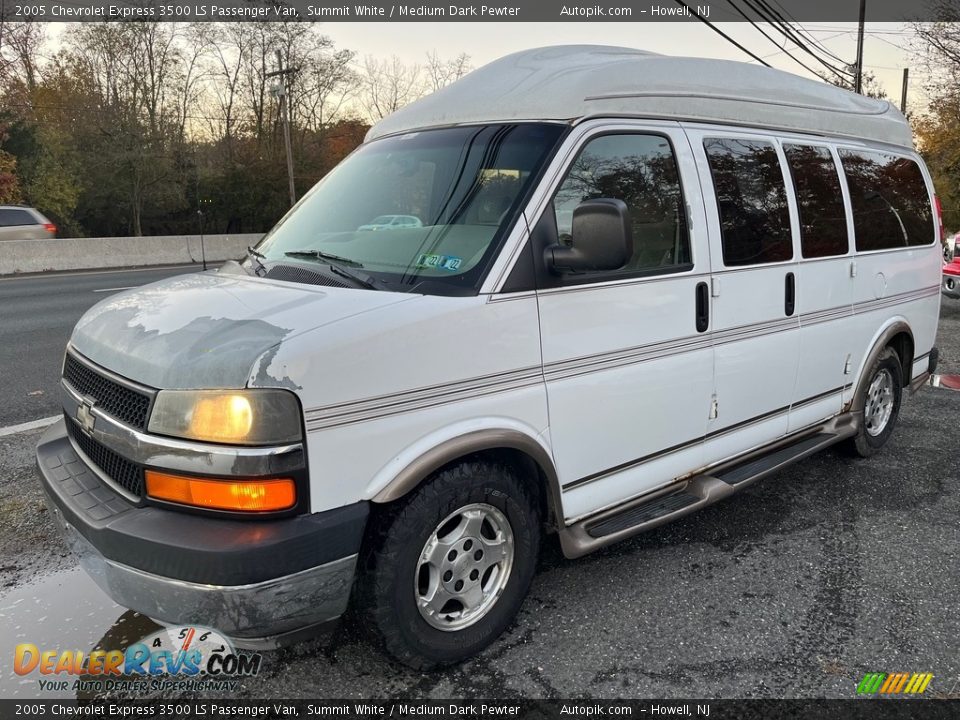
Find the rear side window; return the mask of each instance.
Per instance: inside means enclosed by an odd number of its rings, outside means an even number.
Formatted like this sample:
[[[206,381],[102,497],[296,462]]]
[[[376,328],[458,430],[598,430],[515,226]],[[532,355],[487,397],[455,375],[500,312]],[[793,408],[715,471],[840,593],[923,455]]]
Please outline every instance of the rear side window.
[[[713,181],[721,225],[724,265],[737,266],[779,262],[792,259],[793,252],[788,205],[782,170],[775,147],[769,142],[757,140],[707,138],[704,143]]]
[[[31,214],[25,210],[17,209],[0,209],[0,227],[9,226],[14,226],[33,225],[38,224]]]
[[[914,160],[886,153],[840,149],[839,153],[850,191],[857,251],[864,251],[931,244],[935,238],[931,206],[926,186],[919,166]]]
[[[662,270],[668,272],[681,270],[691,262],[689,235],[678,168],[670,143],[666,137],[646,134],[602,135],[589,141],[572,165],[553,201],[560,243],[570,243],[573,211],[584,200],[600,198],[622,199],[630,210],[634,255],[618,273]]]
[[[846,216],[838,171],[830,150],[824,147],[789,144],[783,145],[796,194],[799,212],[802,254],[803,258],[816,258],[845,255],[849,247]]]

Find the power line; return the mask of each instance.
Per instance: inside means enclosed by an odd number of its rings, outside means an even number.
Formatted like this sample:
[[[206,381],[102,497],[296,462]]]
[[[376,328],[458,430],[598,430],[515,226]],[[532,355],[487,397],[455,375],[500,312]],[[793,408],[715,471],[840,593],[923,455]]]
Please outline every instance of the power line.
[[[824,24],[819,24],[815,27],[809,24],[808,27],[812,27],[814,32],[829,32],[834,31],[850,33],[856,31],[844,26]],[[914,35],[914,31],[902,30],[897,31],[891,30],[868,30],[866,34],[875,35]]]
[[[779,12],[767,4],[777,17],[786,22],[789,20],[792,27],[796,28],[799,35],[806,38],[811,44],[825,54],[843,65],[849,64],[831,51],[825,46],[799,23],[793,15],[777,0],[771,0],[774,5],[779,8]]]
[[[745,4],[761,18],[775,28],[801,50],[808,54],[835,74],[841,77],[853,75],[847,70],[836,67],[822,58],[809,48],[802,39],[797,37],[788,24],[778,18],[776,12],[770,8],[766,0],[744,0]]]
[[[806,53],[833,72],[839,75],[846,73],[845,67],[849,64],[829,51],[825,53],[843,66],[839,68],[822,58],[807,46],[805,39],[797,34],[789,23],[765,0],[744,0],[750,8],[764,20],[774,27],[789,40]]]
[[[739,43],[721,30],[694,10],[682,0],[675,0],[675,2],[686,9],[699,20],[715,32],[742,51],[758,62],[767,67],[772,67],[771,65]]]
[[[746,20],[757,30],[775,45],[780,48],[780,44],[776,39],[772,37],[755,21],[751,18],[739,7],[735,4],[734,0],[727,0],[731,7]],[[813,74],[818,74],[818,72],[800,60],[783,46],[780,53],[785,54],[802,67]]]
[[[764,59],[769,59],[767,58],[775,57],[784,53],[785,51],[781,49],[780,51],[767,54],[763,55]],[[845,33],[837,33],[837,34],[829,36],[823,39],[827,40],[832,39],[845,35]]]

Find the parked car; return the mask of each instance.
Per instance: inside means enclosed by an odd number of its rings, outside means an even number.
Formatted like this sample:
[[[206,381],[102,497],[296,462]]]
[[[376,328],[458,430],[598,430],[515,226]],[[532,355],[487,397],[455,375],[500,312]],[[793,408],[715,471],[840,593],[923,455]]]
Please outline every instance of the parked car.
[[[56,237],[57,226],[34,208],[16,205],[0,205],[0,240],[16,240],[47,239]]]
[[[371,231],[419,227],[423,225],[420,219],[414,216],[406,215],[383,215],[376,218],[370,222],[362,225],[357,228],[360,231]]]
[[[289,643],[319,630],[354,604],[363,624],[394,657],[418,669],[457,662],[482,650],[512,622],[532,581],[541,543],[557,541],[571,559],[703,508],[827,446],[843,442],[862,457],[878,452],[892,436],[904,394],[921,387],[936,367],[942,236],[932,183],[903,116],[891,104],[768,68],[710,59],[671,58],[623,48],[575,46],[526,51],[500,59],[375,124],[365,141],[264,238],[245,261],[112,295],[86,313],[73,330],[63,365],[63,420],[49,428],[36,450],[44,490],[83,566],[116,602],[164,622],[211,625],[247,648]],[[424,221],[385,242],[379,234],[355,230],[386,205]],[[649,587],[668,578],[623,578]]]
[[[951,261],[943,266],[942,275],[942,294],[951,299],[960,299],[960,255],[954,255]]]
[[[952,233],[947,235],[944,244],[943,255],[944,253],[944,262],[947,263],[951,262],[957,255],[957,238],[960,233]]]

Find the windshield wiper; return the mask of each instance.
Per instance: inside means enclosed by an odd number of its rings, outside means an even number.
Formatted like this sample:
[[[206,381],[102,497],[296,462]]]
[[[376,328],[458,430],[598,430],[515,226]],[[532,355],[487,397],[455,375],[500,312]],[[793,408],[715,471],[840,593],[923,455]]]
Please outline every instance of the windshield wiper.
[[[369,289],[377,289],[377,285],[372,277],[363,278],[337,265],[329,265],[331,272],[332,272],[351,281]]]
[[[283,253],[287,256],[292,257],[301,257],[314,258],[352,267],[363,268],[363,264],[352,259],[324,252],[319,250],[296,250]]]
[[[251,246],[247,246],[248,255],[253,259],[256,264],[253,272],[258,276],[262,276],[266,271],[265,265],[262,261],[266,256]]]
[[[363,268],[363,264],[354,260],[316,250],[298,250],[285,252],[285,256],[311,258],[325,261],[332,272],[368,289],[375,289],[386,286],[386,283],[371,276],[362,277],[350,271],[347,267],[358,268]]]

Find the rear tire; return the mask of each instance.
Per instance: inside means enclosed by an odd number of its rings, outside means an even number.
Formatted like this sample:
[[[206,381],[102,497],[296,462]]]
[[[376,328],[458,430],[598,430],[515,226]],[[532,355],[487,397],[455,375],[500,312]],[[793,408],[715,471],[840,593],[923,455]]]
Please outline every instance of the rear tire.
[[[520,479],[512,467],[498,462],[466,461],[441,471],[374,520],[366,546],[356,596],[360,613],[376,642],[400,662],[420,670],[454,664],[476,654],[498,637],[516,616],[534,575],[540,540],[540,516],[532,489]]]
[[[898,419],[903,387],[903,374],[899,356],[892,348],[886,347],[869,370],[867,375],[868,379],[860,393],[858,404],[862,405],[861,421],[858,433],[849,443],[850,449],[857,455],[864,458],[871,456],[887,442],[892,434]]]

